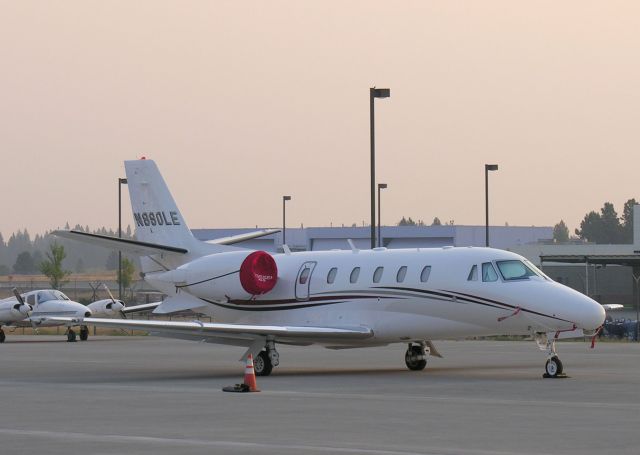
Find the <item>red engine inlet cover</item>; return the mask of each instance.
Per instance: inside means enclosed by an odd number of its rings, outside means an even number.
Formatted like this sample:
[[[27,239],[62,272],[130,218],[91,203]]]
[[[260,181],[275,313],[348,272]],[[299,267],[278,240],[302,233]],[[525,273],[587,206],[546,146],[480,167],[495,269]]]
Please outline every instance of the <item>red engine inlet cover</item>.
[[[277,280],[277,266],[272,256],[266,252],[262,251],[255,251],[246,257],[240,267],[240,281],[242,286],[247,293],[254,295],[258,295],[266,293],[273,289]]]

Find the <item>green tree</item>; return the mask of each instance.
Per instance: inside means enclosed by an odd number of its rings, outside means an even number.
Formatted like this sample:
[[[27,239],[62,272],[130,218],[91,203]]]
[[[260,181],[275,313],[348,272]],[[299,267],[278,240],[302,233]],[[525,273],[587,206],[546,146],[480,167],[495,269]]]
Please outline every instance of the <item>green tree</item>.
[[[50,244],[50,251],[46,253],[47,259],[40,264],[40,271],[49,278],[51,287],[55,289],[59,289],[60,285],[66,281],[65,279],[71,272],[63,269],[62,264],[66,254],[63,246],[56,243]]]
[[[635,198],[630,199],[624,204],[623,213],[621,217],[622,231],[622,242],[628,244],[633,243],[633,210],[634,206],[638,204]]]
[[[410,217],[408,219],[403,216],[401,220],[398,222],[398,226],[416,226],[416,222]]]
[[[560,243],[569,241],[569,231],[566,225],[563,220],[559,220],[561,221],[554,226],[553,237],[554,241]]]
[[[118,282],[122,289],[126,289],[130,287],[135,273],[135,267],[133,261],[123,256],[121,264],[121,270],[118,275]]]
[[[433,219],[432,226],[441,226],[442,224],[441,220],[437,217],[436,217]]]
[[[27,251],[23,251],[17,256],[13,269],[14,273],[21,274],[32,274],[36,271],[34,262],[31,254]]]

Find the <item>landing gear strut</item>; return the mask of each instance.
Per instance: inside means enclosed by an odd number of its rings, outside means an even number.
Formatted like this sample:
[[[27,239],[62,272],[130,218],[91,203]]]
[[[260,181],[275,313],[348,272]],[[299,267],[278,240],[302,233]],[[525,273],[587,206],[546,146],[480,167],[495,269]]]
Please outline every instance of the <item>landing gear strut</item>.
[[[536,334],[536,341],[540,349],[547,351],[547,360],[545,364],[545,372],[543,375],[544,378],[564,378],[568,377],[563,372],[563,365],[557,354],[555,337],[544,333]]]
[[[427,362],[427,356],[424,344],[415,344],[409,343],[407,350],[405,354],[405,362],[408,369],[414,371],[419,371],[423,370],[426,366]]]
[[[254,360],[254,371],[257,376],[267,376],[271,374],[273,367],[279,366],[279,354],[276,349],[274,341],[268,341],[265,347],[267,349],[262,351],[258,354]]]
[[[4,343],[5,341],[6,336],[3,330],[1,328],[0,331],[0,343]]]
[[[87,341],[89,336],[89,328],[86,326],[81,326],[80,329],[80,340],[83,341]]]
[[[67,332],[67,342],[76,342],[76,335],[72,328],[69,327],[68,331]]]

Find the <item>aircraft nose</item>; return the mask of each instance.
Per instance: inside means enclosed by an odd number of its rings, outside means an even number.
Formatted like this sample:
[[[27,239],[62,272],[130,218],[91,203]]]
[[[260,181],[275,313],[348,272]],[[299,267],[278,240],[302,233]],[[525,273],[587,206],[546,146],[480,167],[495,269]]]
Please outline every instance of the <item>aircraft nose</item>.
[[[601,304],[590,298],[583,295],[582,297],[582,301],[579,306],[579,314],[577,315],[576,322],[582,330],[596,330],[605,322],[605,311]]]

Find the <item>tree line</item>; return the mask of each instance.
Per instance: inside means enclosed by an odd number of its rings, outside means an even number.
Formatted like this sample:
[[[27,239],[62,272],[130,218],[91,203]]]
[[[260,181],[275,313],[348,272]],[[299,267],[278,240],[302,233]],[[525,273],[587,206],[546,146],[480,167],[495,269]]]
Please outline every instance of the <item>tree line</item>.
[[[37,234],[32,238],[25,228],[24,230],[13,233],[6,242],[0,232],[0,275],[17,274],[42,274],[41,265],[47,258],[47,254],[51,254],[51,246],[55,244],[62,246],[66,255],[65,265],[70,271],[78,273],[87,273],[108,270],[116,270],[118,266],[118,251],[111,251],[102,247],[56,237],[49,232],[42,235]],[[92,230],[87,226],[76,225],[73,229],[80,231],[113,236],[117,236],[117,230],[108,229],[104,227]],[[123,238],[133,238],[131,228],[129,225],[122,233]],[[64,229],[70,229],[68,223]]]
[[[580,228],[574,230],[575,235],[574,239],[600,244],[629,244],[633,243],[633,208],[637,203],[634,197],[624,203],[622,214],[619,216],[613,204],[609,202],[605,202],[599,212],[591,211],[585,215],[580,224]],[[569,233],[569,230],[562,219],[559,223],[554,226],[553,236],[555,242],[569,242],[572,238]]]

